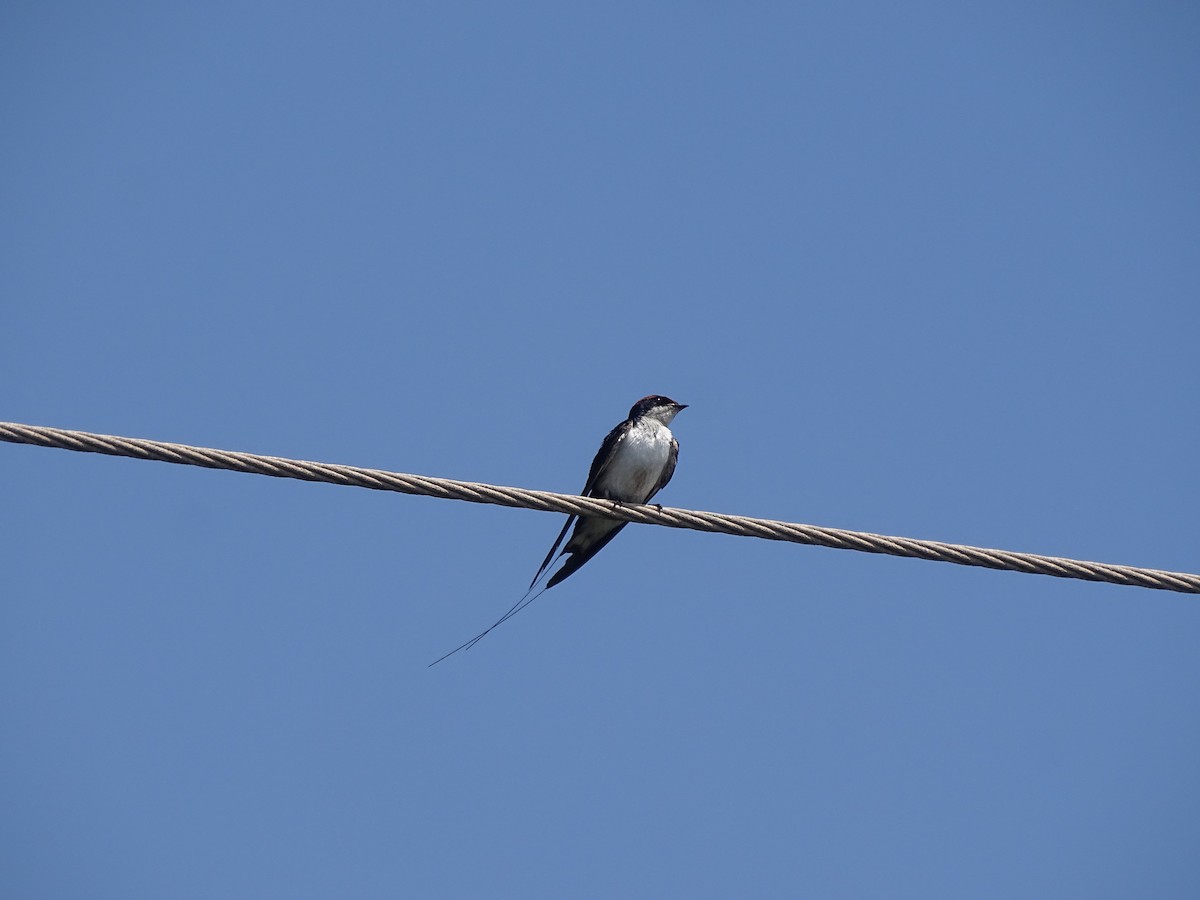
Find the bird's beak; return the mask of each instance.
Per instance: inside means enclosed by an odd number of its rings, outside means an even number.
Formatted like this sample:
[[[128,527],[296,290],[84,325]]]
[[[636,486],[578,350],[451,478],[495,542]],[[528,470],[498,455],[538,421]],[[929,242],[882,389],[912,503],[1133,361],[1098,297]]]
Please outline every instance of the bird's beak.
[[[677,409],[681,411],[682,410],[688,407],[688,404],[682,404],[676,403],[675,405]]]

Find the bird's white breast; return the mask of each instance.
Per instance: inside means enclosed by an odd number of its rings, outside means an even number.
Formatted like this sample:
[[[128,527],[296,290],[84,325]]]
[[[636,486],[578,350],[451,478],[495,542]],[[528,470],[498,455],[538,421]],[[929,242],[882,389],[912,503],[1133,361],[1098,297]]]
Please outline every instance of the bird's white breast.
[[[669,429],[661,423],[651,419],[644,419],[632,427],[618,447],[613,459],[601,480],[602,484],[598,486],[606,497],[627,502],[644,502],[653,490],[669,459],[673,437]]]

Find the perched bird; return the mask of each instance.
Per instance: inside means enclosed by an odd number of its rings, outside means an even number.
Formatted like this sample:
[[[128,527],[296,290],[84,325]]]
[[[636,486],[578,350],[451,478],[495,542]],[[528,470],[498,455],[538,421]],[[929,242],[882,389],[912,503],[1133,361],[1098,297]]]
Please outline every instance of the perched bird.
[[[679,445],[668,427],[676,415],[687,406],[660,395],[650,395],[634,403],[627,418],[609,431],[592,463],[582,495],[622,503],[647,504],[670,480],[676,467]],[[463,649],[468,649],[493,629],[521,610],[545,591],[560,583],[584,565],[614,538],[628,523],[603,517],[570,515],[536,574],[527,592],[509,611],[486,630],[436,661],[432,665]],[[567,561],[549,579],[541,590],[530,596],[535,586],[556,559],[568,553]],[[575,528],[566,544],[559,549],[573,523]]]

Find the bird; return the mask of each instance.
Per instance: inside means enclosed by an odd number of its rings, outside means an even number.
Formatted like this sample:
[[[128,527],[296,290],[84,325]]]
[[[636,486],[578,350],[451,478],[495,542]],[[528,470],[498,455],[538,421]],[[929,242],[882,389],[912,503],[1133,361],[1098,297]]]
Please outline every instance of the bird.
[[[679,445],[669,427],[675,416],[688,406],[661,395],[647,395],[632,406],[627,417],[608,433],[593,460],[581,496],[614,501],[614,504],[647,504],[672,479],[678,459]],[[524,596],[489,628],[430,664],[435,665],[460,650],[468,649],[547,590],[556,586],[576,572],[610,542],[629,523],[602,517],[570,514],[556,538]],[[557,559],[567,553],[567,560],[535,594],[534,587]],[[564,545],[563,541],[570,529],[571,535]]]

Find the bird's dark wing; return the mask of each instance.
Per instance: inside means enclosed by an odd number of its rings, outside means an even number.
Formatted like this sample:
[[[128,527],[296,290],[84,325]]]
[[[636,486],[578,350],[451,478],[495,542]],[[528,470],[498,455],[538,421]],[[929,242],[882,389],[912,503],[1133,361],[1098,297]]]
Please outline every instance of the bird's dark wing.
[[[592,558],[612,540],[628,523],[622,521],[610,532],[592,544],[585,550],[572,550],[563,566],[551,577],[546,586],[546,591],[560,583],[580,568]]]
[[[546,569],[551,563],[568,530],[575,521],[577,517],[574,515],[569,515],[567,520],[553,544],[531,583],[531,588],[538,580]]]
[[[627,433],[628,419],[616,426],[608,433],[593,460],[585,486],[581,492],[582,496],[592,496],[595,486],[613,457],[615,450]],[[531,588],[551,564],[568,531],[578,517],[570,514],[567,520],[531,583]],[[586,559],[573,566],[571,572],[579,568]],[[594,548],[598,551],[607,541]],[[669,468],[674,468],[673,457]],[[557,583],[563,579],[558,578],[552,583]],[[573,553],[571,560],[576,558]]]
[[[629,420],[625,420],[613,428],[605,438],[591,465],[587,481],[581,493],[582,496],[593,496],[593,492],[597,483],[614,457],[616,449],[628,433]]]
[[[679,445],[677,440],[672,438],[671,446],[667,462],[656,484],[644,502],[648,503],[660,490],[668,484],[672,477],[678,461]]]

